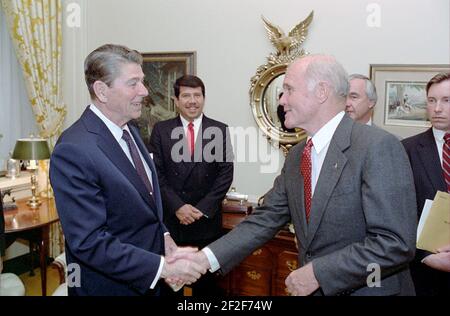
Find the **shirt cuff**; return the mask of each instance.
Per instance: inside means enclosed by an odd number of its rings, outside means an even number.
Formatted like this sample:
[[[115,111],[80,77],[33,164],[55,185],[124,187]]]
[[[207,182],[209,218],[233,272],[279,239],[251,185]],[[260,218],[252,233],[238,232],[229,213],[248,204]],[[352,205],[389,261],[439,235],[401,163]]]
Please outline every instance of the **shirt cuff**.
[[[154,288],[159,280],[160,278],[165,261],[164,257],[163,256],[159,257],[161,258],[159,268],[155,277],[151,285],[150,284],[150,289],[154,289]]]
[[[165,231],[164,236],[170,235],[170,232],[166,232]]]
[[[205,254],[209,262],[210,266],[209,272],[213,273],[220,269],[220,265],[216,257],[213,253],[208,247],[204,247],[202,250]]]

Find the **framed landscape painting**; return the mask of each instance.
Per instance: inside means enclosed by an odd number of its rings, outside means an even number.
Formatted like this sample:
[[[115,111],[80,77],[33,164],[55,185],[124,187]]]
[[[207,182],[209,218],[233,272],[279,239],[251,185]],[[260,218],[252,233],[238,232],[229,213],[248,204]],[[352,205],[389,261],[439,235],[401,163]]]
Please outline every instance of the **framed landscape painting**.
[[[173,52],[151,53],[142,53],[143,59],[143,71],[145,75],[144,82],[149,92],[148,96],[144,99],[142,109],[142,116],[134,122],[139,128],[141,135],[145,143],[148,144],[153,126],[159,121],[166,120],[175,117],[177,113],[173,98],[173,85],[177,78],[183,75],[188,74],[195,75],[196,71],[196,52]]]
[[[370,77],[376,88],[378,96],[378,100],[374,110],[373,123],[379,127],[384,129],[402,138],[412,136],[424,131],[431,126],[427,117],[426,104],[426,85],[429,80],[438,73],[450,71],[450,65],[400,65],[372,64],[370,67]]]

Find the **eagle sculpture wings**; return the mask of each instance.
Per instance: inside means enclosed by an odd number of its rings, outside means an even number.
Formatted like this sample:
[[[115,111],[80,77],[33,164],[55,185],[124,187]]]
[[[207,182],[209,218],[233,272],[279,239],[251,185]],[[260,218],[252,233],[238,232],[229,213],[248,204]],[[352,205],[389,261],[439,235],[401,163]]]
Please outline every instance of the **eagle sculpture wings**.
[[[303,42],[306,38],[308,32],[308,28],[313,18],[313,12],[312,10],[307,18],[299,23],[289,32],[288,36],[286,36],[283,30],[278,26],[273,24],[267,20],[262,16],[265,26],[267,32],[270,40],[277,50],[277,55],[288,55],[291,50],[295,48]]]

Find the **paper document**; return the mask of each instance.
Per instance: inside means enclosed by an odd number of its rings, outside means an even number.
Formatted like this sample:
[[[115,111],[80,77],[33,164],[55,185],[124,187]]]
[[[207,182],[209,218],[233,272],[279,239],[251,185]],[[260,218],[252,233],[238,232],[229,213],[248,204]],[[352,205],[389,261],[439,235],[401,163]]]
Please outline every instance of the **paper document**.
[[[426,199],[421,215],[418,225],[417,232],[417,238],[416,242],[418,243],[419,239],[420,236],[424,226],[426,220],[429,214],[433,201],[428,199]]]
[[[437,248],[450,244],[450,194],[444,192],[438,191],[430,207],[429,208],[429,203],[425,203],[423,211],[419,223],[417,233],[417,248],[436,253]]]

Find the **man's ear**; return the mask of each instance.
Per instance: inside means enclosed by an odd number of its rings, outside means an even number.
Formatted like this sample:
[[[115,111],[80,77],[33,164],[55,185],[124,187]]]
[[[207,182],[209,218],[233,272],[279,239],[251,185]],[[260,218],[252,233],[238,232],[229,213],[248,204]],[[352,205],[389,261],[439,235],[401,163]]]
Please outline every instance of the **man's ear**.
[[[375,102],[374,101],[370,101],[369,104],[369,109],[373,109],[375,105]]]
[[[179,101],[177,97],[176,96],[172,96],[172,100],[173,100],[176,107],[178,108],[178,103]]]
[[[100,102],[105,103],[106,103],[108,99],[107,96],[107,90],[110,88],[103,82],[98,80],[96,81],[95,81],[93,85],[93,89],[95,93],[96,97]]]
[[[314,93],[316,97],[321,104],[325,102],[328,98],[330,94],[330,89],[329,85],[325,82],[320,82],[316,85]]]

